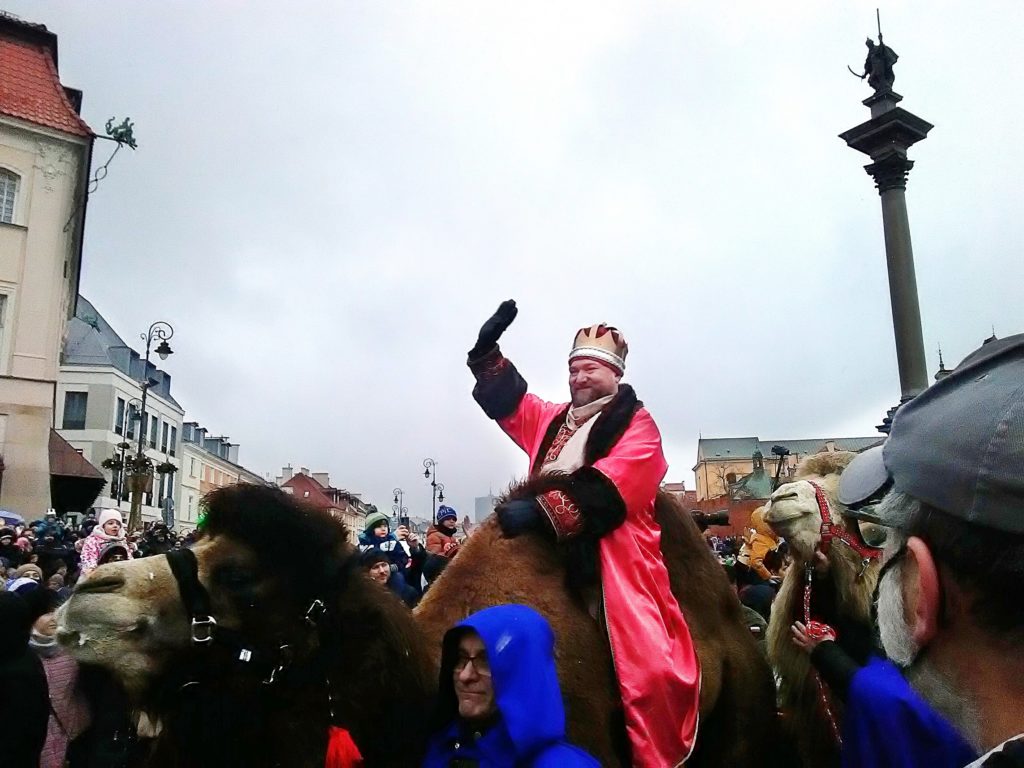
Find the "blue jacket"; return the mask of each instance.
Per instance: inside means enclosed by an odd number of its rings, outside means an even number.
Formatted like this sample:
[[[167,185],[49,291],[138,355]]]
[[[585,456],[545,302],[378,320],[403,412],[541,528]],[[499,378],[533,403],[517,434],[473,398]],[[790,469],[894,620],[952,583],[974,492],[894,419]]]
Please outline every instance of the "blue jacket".
[[[453,760],[476,761],[481,768],[598,768],[599,763],[586,752],[568,743],[565,737],[565,714],[553,656],[554,635],[544,618],[533,609],[520,605],[503,605],[479,611],[448,632],[443,643],[439,691],[439,711],[441,722],[448,722],[430,740],[423,768],[447,768]],[[479,634],[486,648],[499,715],[491,725],[480,733],[458,717],[458,705],[454,689],[453,672],[460,638],[468,628]]]
[[[976,759],[977,754],[946,720],[936,713],[914,690],[897,667],[888,661],[873,657],[868,664],[857,671],[850,681],[843,726],[842,765],[854,768],[909,768],[916,766],[931,768],[960,768]]]

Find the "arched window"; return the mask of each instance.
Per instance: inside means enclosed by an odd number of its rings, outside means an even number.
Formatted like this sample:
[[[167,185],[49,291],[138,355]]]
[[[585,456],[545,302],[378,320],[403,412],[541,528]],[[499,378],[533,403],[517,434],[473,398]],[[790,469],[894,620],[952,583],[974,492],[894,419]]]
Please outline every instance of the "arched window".
[[[0,169],[0,222],[5,223],[13,223],[14,219],[14,212],[19,176],[5,169]]]

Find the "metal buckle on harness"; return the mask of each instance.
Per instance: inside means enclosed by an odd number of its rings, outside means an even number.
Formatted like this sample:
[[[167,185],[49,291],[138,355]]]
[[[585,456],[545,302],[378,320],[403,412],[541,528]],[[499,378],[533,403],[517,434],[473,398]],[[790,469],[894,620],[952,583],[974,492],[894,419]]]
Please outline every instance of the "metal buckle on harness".
[[[193,618],[191,622],[191,639],[194,644],[205,644],[211,642],[213,638],[214,629],[217,625],[217,621],[211,616],[207,616],[202,618]]]
[[[285,644],[280,646],[278,652],[280,660],[278,664],[272,669],[268,677],[262,681],[264,685],[270,686],[274,684],[276,680],[277,674],[285,671],[290,667],[294,659],[294,655],[290,645]]]
[[[317,626],[319,619],[325,614],[325,607],[323,602],[319,599],[315,599],[310,605],[305,615],[305,619],[308,624],[313,627]]]

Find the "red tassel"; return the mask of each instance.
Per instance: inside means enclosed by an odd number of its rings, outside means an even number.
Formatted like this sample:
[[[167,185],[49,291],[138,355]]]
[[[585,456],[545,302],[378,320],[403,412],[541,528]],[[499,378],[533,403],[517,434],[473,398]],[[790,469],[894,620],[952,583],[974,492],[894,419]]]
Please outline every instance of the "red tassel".
[[[358,748],[352,739],[350,733],[345,729],[330,725],[328,733],[328,740],[325,758],[325,768],[359,768],[364,765],[362,756]]]

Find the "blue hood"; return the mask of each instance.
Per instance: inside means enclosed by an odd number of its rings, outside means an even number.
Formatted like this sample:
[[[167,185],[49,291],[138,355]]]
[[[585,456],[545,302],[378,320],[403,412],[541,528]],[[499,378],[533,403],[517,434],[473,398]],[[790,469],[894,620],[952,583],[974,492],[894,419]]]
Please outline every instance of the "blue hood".
[[[486,648],[494,686],[497,708],[518,756],[533,754],[540,746],[565,739],[565,714],[553,656],[554,636],[545,619],[533,609],[522,605],[503,605],[486,609],[473,614],[446,634],[443,645],[440,684],[441,703],[448,717],[454,717],[457,712],[457,701],[454,690],[453,672],[460,636],[468,629],[475,631],[481,638]]]

